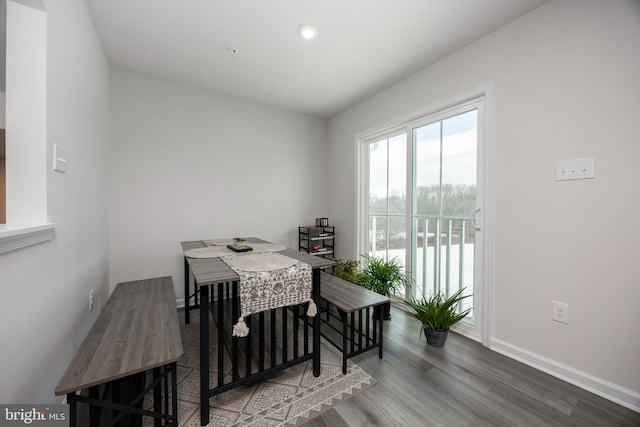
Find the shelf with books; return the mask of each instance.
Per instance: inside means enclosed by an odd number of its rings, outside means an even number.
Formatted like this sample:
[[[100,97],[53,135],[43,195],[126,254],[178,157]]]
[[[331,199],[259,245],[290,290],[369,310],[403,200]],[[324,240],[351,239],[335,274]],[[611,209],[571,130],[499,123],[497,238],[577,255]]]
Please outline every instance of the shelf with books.
[[[334,243],[335,231],[335,227],[331,226],[299,226],[299,250],[304,251],[310,254],[325,257],[333,256],[335,248]]]

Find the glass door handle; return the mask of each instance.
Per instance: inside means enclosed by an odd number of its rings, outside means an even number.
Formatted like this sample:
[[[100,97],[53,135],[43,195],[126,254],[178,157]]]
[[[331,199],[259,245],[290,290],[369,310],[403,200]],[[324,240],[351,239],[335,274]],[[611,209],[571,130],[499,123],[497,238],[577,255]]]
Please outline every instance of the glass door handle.
[[[482,229],[481,228],[478,222],[478,214],[480,213],[481,209],[482,208],[478,207],[477,208],[473,210],[473,212],[471,216],[471,222],[472,226],[477,230],[475,231],[479,231]]]

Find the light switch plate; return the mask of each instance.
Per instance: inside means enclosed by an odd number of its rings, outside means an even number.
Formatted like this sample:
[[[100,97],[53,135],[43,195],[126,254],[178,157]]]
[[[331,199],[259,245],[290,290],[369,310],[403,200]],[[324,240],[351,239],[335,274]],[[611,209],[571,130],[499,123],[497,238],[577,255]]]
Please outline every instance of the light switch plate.
[[[66,173],[67,169],[67,153],[66,149],[62,146],[58,144],[54,144],[53,163],[53,169],[62,173]]]
[[[574,159],[568,160],[556,161],[555,181],[568,180],[591,179],[595,177],[594,168],[594,157],[588,157],[586,158]]]

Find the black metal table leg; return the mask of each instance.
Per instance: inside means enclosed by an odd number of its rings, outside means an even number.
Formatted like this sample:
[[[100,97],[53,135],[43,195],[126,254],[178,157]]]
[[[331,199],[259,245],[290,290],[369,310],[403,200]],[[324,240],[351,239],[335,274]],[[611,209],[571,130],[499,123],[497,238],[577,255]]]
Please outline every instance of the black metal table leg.
[[[204,426],[209,423],[209,359],[208,355],[209,351],[209,320],[208,305],[209,291],[209,286],[202,286],[200,290],[201,294],[200,315],[200,387],[201,425]]]
[[[320,336],[321,321],[320,313],[318,313],[313,318],[313,373],[316,378],[320,375]],[[320,285],[321,273],[320,269],[314,269],[312,272],[312,295],[313,299],[316,304],[320,304]]]
[[[189,291],[190,286],[189,281],[189,267],[186,255],[184,258],[184,287],[185,309],[185,324],[190,324],[190,307],[189,303],[190,297]]]

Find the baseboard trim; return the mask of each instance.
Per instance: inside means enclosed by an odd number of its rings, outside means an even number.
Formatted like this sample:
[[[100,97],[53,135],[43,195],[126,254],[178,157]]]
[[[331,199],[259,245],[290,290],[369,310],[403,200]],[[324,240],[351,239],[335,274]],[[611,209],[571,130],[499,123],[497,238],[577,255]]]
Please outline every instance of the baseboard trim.
[[[542,371],[623,406],[637,412],[640,412],[640,393],[597,377],[569,366],[501,340],[494,338],[490,338],[490,348],[497,352],[526,364]]]

